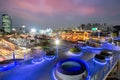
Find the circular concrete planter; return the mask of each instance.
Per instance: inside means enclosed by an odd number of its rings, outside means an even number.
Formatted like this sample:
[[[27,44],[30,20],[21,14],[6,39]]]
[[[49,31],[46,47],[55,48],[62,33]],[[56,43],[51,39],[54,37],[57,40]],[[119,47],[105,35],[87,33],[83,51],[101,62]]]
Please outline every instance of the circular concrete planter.
[[[14,59],[16,60],[12,59],[8,59],[10,60],[7,60],[0,62],[0,71],[4,71],[9,70],[13,68],[17,65],[21,63],[22,63],[23,59]]]
[[[86,65],[82,62],[75,60],[69,60],[71,59],[67,60],[61,61],[57,64],[56,68],[55,73],[57,79],[60,80],[80,80],[80,79],[84,80],[87,76],[88,75]]]
[[[105,58],[104,60],[96,58],[94,58],[95,60],[101,63],[105,63],[106,62]]]
[[[106,64],[106,60],[104,56],[99,54],[96,54],[93,60],[95,62],[99,64]]]
[[[107,50],[104,50],[100,52],[101,53],[99,54],[104,56],[106,60],[111,60],[112,58],[112,52]]]

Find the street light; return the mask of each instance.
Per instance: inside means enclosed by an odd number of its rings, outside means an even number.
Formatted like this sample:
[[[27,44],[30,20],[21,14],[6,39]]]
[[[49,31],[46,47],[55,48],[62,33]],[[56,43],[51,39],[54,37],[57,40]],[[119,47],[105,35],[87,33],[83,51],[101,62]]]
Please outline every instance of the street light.
[[[36,29],[32,28],[34,29],[30,29],[32,30],[29,32],[34,33],[36,32]]]
[[[16,33],[16,29],[14,28],[12,28],[12,33],[15,34]]]
[[[22,27],[22,33],[23,33],[27,32],[25,30],[26,26],[24,24]]]
[[[102,31],[98,30],[97,29],[98,35],[98,39],[100,39],[100,32]]]
[[[59,45],[60,41],[59,39],[56,39],[55,42],[56,45]]]
[[[57,59],[58,57],[58,45],[60,44],[60,40],[58,38],[55,40],[56,47]]]
[[[111,33],[112,45],[114,44],[114,39],[112,33]]]
[[[112,43],[114,46],[114,40],[112,36]]]
[[[27,26],[24,25],[21,27],[25,28]]]
[[[11,29],[14,31],[17,29],[13,28]]]

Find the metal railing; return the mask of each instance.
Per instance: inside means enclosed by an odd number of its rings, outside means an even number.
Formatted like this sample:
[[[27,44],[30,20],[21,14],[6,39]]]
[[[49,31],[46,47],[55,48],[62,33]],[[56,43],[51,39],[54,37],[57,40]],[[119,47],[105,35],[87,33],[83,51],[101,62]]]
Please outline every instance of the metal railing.
[[[113,69],[116,65],[120,58],[120,56],[119,52],[115,52],[117,53],[114,53],[113,58],[109,61],[106,62],[108,63],[104,65],[102,69],[95,73],[96,74],[91,75],[91,79],[89,80],[105,80],[109,74]]]

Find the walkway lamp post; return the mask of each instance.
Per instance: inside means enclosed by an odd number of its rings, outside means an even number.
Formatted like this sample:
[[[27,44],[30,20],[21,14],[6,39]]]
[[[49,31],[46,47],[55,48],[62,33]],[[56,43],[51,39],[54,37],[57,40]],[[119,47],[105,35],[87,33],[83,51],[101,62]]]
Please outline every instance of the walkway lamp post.
[[[58,47],[60,43],[60,39],[59,41],[58,37],[55,41],[56,47],[56,51],[57,57],[58,59]]]
[[[25,29],[26,27],[24,24],[22,27],[22,33],[26,33]]]
[[[102,31],[98,30],[97,29],[98,35],[98,39],[100,39],[100,32]]]

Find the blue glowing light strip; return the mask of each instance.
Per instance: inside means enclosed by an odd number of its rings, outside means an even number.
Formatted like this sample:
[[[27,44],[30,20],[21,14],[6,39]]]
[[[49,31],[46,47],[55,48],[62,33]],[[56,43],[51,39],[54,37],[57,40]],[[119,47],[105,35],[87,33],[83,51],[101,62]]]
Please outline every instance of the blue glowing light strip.
[[[92,50],[91,52],[98,54],[102,51],[100,50]]]
[[[104,65],[108,62],[105,61],[104,63],[102,62],[100,62],[96,60],[93,58],[93,61],[98,64],[103,65]]]
[[[104,59],[108,60],[112,60],[113,57],[107,58],[107,57]]]
[[[91,76],[90,77],[90,72],[88,68],[88,65],[83,61],[79,59],[79,61],[85,65],[86,65],[86,68],[88,72],[88,77],[87,75],[86,80],[90,80]],[[52,71],[52,76],[53,80],[60,80],[58,79],[57,78],[55,72],[56,74],[55,70],[56,72],[56,66],[55,66]],[[78,59],[74,58],[70,59],[65,61],[73,60],[76,61],[77,60],[78,62]]]
[[[14,66],[15,68],[15,64],[10,64],[8,65],[2,66],[0,67],[0,71],[4,71],[12,69]]]
[[[87,75],[86,80],[91,80],[91,77],[88,73],[88,77]]]
[[[69,50],[68,53],[68,54],[74,56],[80,56],[84,53],[83,52],[79,52],[78,54],[70,52]]]
[[[53,68],[52,73],[53,80],[58,80],[55,75],[55,68]]]
[[[39,64],[45,61],[42,57],[42,60],[38,62],[33,60],[31,62],[34,64]]]
[[[55,59],[55,56],[54,56],[50,58],[49,58],[45,56],[44,59],[48,60],[52,60]]]

